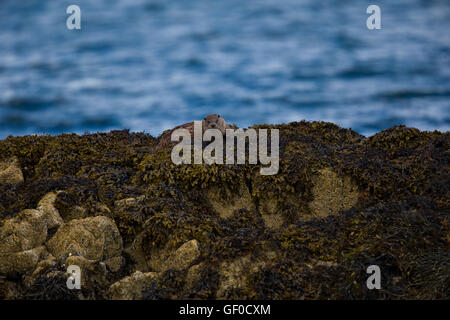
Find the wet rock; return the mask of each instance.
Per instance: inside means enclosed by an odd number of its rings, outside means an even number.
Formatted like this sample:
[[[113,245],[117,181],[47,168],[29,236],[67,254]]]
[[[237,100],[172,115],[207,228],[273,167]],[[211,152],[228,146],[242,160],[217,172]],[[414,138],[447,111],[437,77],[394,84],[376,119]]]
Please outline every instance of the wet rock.
[[[145,200],[145,196],[140,196],[136,198],[127,198],[115,201],[114,204],[115,208],[121,210],[119,209],[123,209],[131,207],[139,204],[143,201]]]
[[[64,215],[64,221],[67,222],[77,219],[82,219],[86,217],[86,209],[80,206],[75,206],[67,210],[65,217]]]
[[[19,252],[32,249],[43,244],[47,236],[47,221],[45,213],[43,211],[32,209],[28,209],[21,212],[13,218],[5,220],[0,228],[0,254]]]
[[[146,271],[152,271],[163,272],[170,269],[180,270],[184,270],[188,268],[199,258],[201,253],[199,248],[199,244],[197,240],[192,240],[185,243],[175,250],[164,247],[162,248],[152,248],[148,254],[144,253],[142,249],[142,234],[136,240],[126,251],[132,258],[135,261],[137,270]]]
[[[141,232],[135,239],[131,244],[130,246],[124,249],[124,250],[131,258],[133,260],[135,269],[138,271],[146,272],[149,271],[149,267],[147,261],[147,256],[144,252],[143,247],[143,235]]]
[[[36,267],[31,276],[32,279],[34,279],[49,269],[55,267],[57,263],[56,259],[50,254],[48,254],[45,258],[37,263]]]
[[[307,266],[307,267],[313,269],[317,267],[326,267],[330,268],[332,267],[336,267],[339,265],[335,262],[331,261],[325,261],[314,259],[313,259],[309,262],[304,264]]]
[[[53,207],[52,202],[54,199],[54,193],[49,193],[38,203],[38,209],[27,209],[22,211],[17,215],[10,219],[4,220],[0,228],[0,253],[9,253],[27,250],[37,247],[43,244],[47,237],[47,231],[51,228],[57,227],[63,222],[57,210]]]
[[[312,192],[314,199],[309,205],[314,216],[319,217],[325,217],[331,214],[337,214],[342,211],[349,209],[357,203],[359,194],[357,186],[353,183],[349,177],[340,177],[330,169],[326,168],[319,171],[319,174],[313,178],[313,187]]]
[[[110,272],[116,272],[120,271],[120,270],[125,263],[125,259],[121,256],[117,256],[106,260],[104,262]]]
[[[85,208],[80,205],[80,201],[78,196],[68,191],[59,191],[57,195],[55,202],[55,206],[58,210],[64,222],[68,222],[74,219],[81,219],[86,217],[87,211]],[[99,212],[96,209],[95,212]]]
[[[97,202],[95,206],[95,208],[97,215],[101,215],[106,216],[111,218],[112,216],[111,210],[110,210],[108,206],[102,203],[98,202]]]
[[[58,228],[63,222],[58,212],[53,204],[56,197],[56,193],[48,193],[40,201],[36,209],[30,209],[24,210],[14,217],[10,219],[5,220],[0,228],[0,274],[23,273],[34,270],[40,260],[48,256],[47,250],[43,245],[47,237],[49,229]]]
[[[0,274],[10,275],[21,274],[25,273],[34,269],[39,261],[44,258],[48,256],[48,253],[45,246],[40,246],[29,250],[25,250],[20,252],[8,253],[0,254]]]
[[[273,230],[277,230],[278,229],[283,225],[284,221],[284,220],[281,214],[267,214],[267,213],[261,215],[263,220],[266,227]]]
[[[259,269],[265,266],[267,262],[271,260],[275,256],[275,252],[268,252],[258,257],[248,255],[238,258],[232,261],[224,261],[219,268],[219,273],[221,278],[218,290],[216,295],[218,299],[229,299],[228,294],[234,290],[245,288],[247,285],[248,277]]]
[[[188,269],[185,281],[185,284],[188,289],[193,287],[198,284],[198,283],[201,279],[202,275],[201,273],[203,268],[204,268],[204,263],[200,263],[192,266]]]
[[[47,221],[47,225],[49,229],[55,228],[58,227],[64,223],[64,222],[55,206],[54,207],[55,202],[58,192],[51,192],[47,194],[39,201],[39,202],[37,206],[37,210],[43,211]]]
[[[192,240],[185,243],[181,246],[168,258],[164,264],[163,271],[170,269],[180,270],[184,270],[188,268],[194,262],[199,258],[200,254],[199,244],[197,240]]]
[[[10,184],[14,184],[19,183],[24,181],[24,179],[18,158],[14,157],[5,161],[0,161],[0,183]]]
[[[7,280],[4,278],[0,277],[0,299],[3,300],[15,300],[20,299],[22,294],[21,291],[22,291],[19,285],[15,282]]]
[[[72,265],[79,266],[81,273],[81,287],[89,287],[98,286],[103,287],[107,286],[108,282],[107,277],[107,271],[105,263],[100,261],[90,260],[85,258],[81,256],[71,256],[66,259],[65,267],[67,268]]]
[[[144,195],[134,198],[125,198],[114,202],[114,206],[112,212],[112,216],[116,222],[122,235],[124,241],[127,245],[132,242],[138,230],[141,230],[140,226],[145,222],[146,217],[146,213],[147,208],[145,203],[146,197]]]
[[[158,273],[152,272],[143,273],[139,271],[137,271],[131,275],[126,277],[115,283],[110,286],[108,293],[109,298],[113,300],[131,300],[142,299],[142,291],[146,290],[150,286],[157,281]]]
[[[220,284],[217,294],[217,299],[225,299],[228,297],[226,295],[228,290],[243,288],[245,284],[246,280],[246,275],[244,272],[250,265],[251,258],[248,256],[242,258],[227,262],[223,262],[219,272],[222,278]]]
[[[299,204],[301,200],[301,195],[294,195],[288,194],[282,199],[273,199],[269,197],[265,198],[259,200],[259,204],[258,208],[262,218],[264,222],[265,227],[271,230],[276,230],[280,229],[282,225],[286,222],[286,217],[282,213],[286,211],[286,208],[291,208],[291,221],[287,221],[291,223],[298,219],[305,220],[304,212],[300,208]]]
[[[90,260],[100,261],[120,255],[122,251],[122,239],[114,222],[109,218],[102,216],[98,216],[77,220],[73,220],[61,226],[52,238],[46,244],[50,252],[60,261],[65,261],[69,255],[80,256]]]
[[[230,217],[234,212],[240,209],[245,209],[251,211],[255,210],[255,206],[249,191],[246,185],[242,182],[239,187],[239,191],[234,194],[228,194],[222,190],[218,187],[211,187],[206,193],[206,197],[212,207],[221,217],[225,219]]]

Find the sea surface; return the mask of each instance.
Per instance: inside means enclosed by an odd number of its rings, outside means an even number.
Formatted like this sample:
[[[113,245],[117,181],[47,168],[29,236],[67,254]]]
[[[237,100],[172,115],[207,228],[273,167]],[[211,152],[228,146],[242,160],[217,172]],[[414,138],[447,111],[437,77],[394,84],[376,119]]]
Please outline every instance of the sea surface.
[[[346,0],[90,0],[48,0],[0,0],[0,139],[9,135],[78,133],[127,129],[159,135],[163,130],[182,123],[201,118],[208,113],[219,113],[229,122],[245,127],[255,124],[313,120],[330,121],[368,136],[399,123],[424,130],[450,130],[450,0]],[[81,30],[68,30],[66,26],[66,8],[73,3],[81,7]],[[382,30],[367,30],[367,6],[375,4],[381,8]]]

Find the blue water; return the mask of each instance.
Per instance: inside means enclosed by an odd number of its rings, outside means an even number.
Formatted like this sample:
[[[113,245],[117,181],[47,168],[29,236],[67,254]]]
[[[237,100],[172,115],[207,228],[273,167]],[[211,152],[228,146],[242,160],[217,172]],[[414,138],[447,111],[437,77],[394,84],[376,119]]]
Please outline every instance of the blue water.
[[[0,0],[0,136],[72,132],[83,133],[127,128],[157,135],[169,127],[199,118],[208,113],[220,113],[225,119],[242,127],[259,123],[281,123],[305,119],[330,121],[367,135],[397,124],[404,124],[426,130],[450,130],[450,0],[360,0],[356,1],[310,0],[88,0],[82,1]],[[82,30],[66,30],[66,7],[78,3],[82,12]],[[380,5],[382,13],[382,30],[366,29],[366,8],[371,4]]]

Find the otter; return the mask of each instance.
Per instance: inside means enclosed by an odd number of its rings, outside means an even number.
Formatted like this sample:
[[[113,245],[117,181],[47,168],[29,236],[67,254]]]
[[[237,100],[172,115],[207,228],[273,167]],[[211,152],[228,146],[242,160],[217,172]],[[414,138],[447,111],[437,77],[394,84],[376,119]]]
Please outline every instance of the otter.
[[[202,124],[203,132],[208,129],[218,129],[223,133],[221,134],[225,134],[227,128],[231,128],[220,115],[216,114],[209,114],[202,120]]]
[[[203,133],[208,129],[217,129],[221,131],[224,136],[227,129],[233,128],[218,114],[208,114],[202,121],[202,129]],[[173,143],[175,143],[171,141],[171,135],[174,130],[183,128],[189,131],[192,137],[194,132],[194,121],[187,123],[178,126],[172,129],[167,130],[162,133],[159,143],[156,147],[156,151],[160,150]]]

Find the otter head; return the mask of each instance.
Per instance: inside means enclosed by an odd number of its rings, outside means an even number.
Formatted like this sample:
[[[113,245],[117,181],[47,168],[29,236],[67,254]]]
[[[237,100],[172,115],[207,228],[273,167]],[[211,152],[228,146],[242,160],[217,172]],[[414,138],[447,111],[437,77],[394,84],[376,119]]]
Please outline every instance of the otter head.
[[[204,118],[203,123],[203,128],[204,130],[209,129],[219,129],[224,135],[225,133],[226,127],[226,123],[225,121],[220,115],[216,114],[209,114]]]

